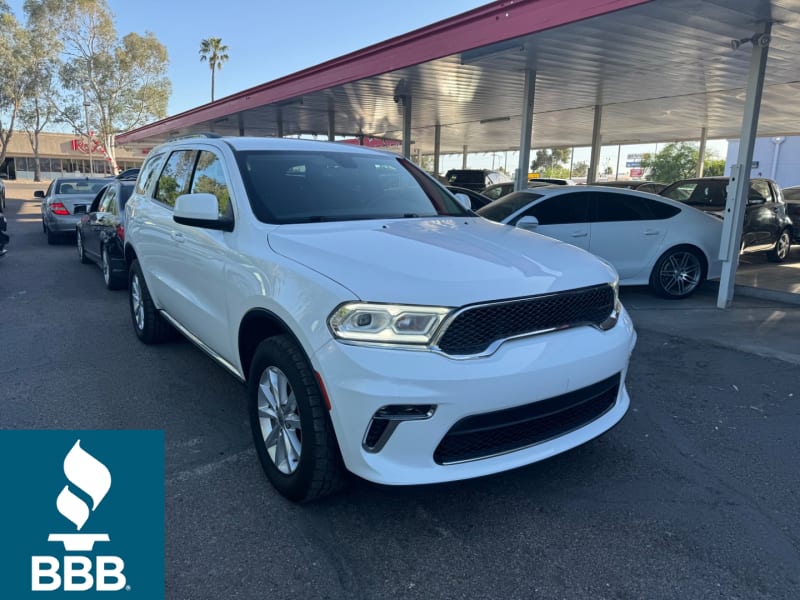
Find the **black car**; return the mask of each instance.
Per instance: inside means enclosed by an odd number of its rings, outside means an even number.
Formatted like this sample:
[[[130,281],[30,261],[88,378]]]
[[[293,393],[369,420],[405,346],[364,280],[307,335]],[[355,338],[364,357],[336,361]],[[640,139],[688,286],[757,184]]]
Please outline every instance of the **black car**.
[[[491,199],[476,191],[466,188],[455,186],[446,186],[449,191],[454,194],[460,193],[466,195],[470,201],[471,209],[475,211],[490,203]]]
[[[130,168],[119,173],[115,178],[122,180],[135,180],[137,179],[140,168]]]
[[[793,186],[782,189],[782,192],[786,207],[787,214],[792,221],[793,225],[793,237],[795,241],[800,243],[800,186]]]
[[[448,186],[455,186],[465,188],[479,192],[490,185],[510,180],[510,178],[499,171],[495,171],[484,169],[451,169],[446,172],[445,177]]]
[[[741,253],[766,251],[768,259],[773,262],[781,262],[788,256],[793,236],[793,224],[787,213],[781,190],[773,180],[762,178],[750,179],[750,184],[742,234]],[[723,217],[727,198],[728,177],[708,177],[681,180],[674,182],[661,191],[660,195],[682,202],[701,210]]]
[[[622,188],[629,189],[657,194],[661,192],[668,184],[650,181],[630,180],[618,180],[616,181],[612,181],[596,182],[590,185]]]
[[[93,262],[101,266],[105,284],[108,289],[120,289],[127,285],[127,268],[124,256],[125,205],[133,190],[135,183],[130,180],[115,180],[108,183],[94,198],[86,215],[82,217],[77,226],[77,248],[80,261],[87,264]]]
[[[9,241],[9,237],[6,232],[7,226],[7,221],[3,213],[0,211],[0,257],[4,256],[7,251],[5,247]]]

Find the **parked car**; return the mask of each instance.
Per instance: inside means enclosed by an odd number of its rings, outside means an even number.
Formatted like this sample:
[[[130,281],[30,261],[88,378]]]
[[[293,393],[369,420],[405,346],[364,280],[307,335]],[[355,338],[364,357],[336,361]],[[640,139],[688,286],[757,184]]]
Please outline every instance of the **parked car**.
[[[773,262],[780,262],[786,259],[789,253],[793,236],[793,224],[787,213],[781,190],[774,181],[763,178],[750,179],[750,185],[742,232],[741,253],[766,251],[768,259]],[[709,177],[680,180],[673,183],[661,191],[660,195],[677,200],[696,208],[723,218],[727,195],[728,177]]]
[[[529,182],[540,182],[548,184],[557,185],[577,185],[575,181],[571,179],[558,178],[544,177],[539,177],[532,173],[529,173],[528,178]]]
[[[721,221],[717,218],[674,201],[637,191],[595,186],[560,187],[550,186],[530,191],[515,192],[497,200],[478,211],[479,215],[491,220],[525,229],[575,245],[608,261],[618,271],[621,285],[648,285],[656,295],[672,299],[687,298],[707,278],[719,278],[722,264],[717,257],[722,229]]]
[[[250,421],[257,453],[268,479],[283,495],[298,502],[331,493],[342,484],[344,470],[381,484],[422,484],[470,478],[510,469],[551,457],[601,435],[621,419],[630,404],[623,380],[637,334],[617,297],[617,275],[609,265],[569,245],[488,222],[471,212],[409,160],[393,154],[339,144],[280,138],[193,138],[171,141],[150,151],[126,209],[125,255],[129,262],[129,302],[134,332],[144,344],[164,340],[174,326],[248,386]]]
[[[0,211],[0,257],[4,256],[7,252],[6,245],[9,243],[10,239],[7,233],[7,220],[4,214]]]
[[[492,184],[511,180],[508,176],[501,172],[484,169],[451,169],[446,172],[445,177],[447,181],[447,185],[460,187],[474,190],[479,192]]]
[[[787,216],[791,219],[792,223],[793,241],[800,243],[800,186],[793,186],[782,189],[782,193],[786,206],[786,210]]]
[[[616,181],[612,181],[596,182],[591,185],[614,187],[630,189],[657,194],[667,186],[668,184],[657,182],[633,180],[618,180]]]
[[[491,202],[491,200],[482,194],[471,189],[454,186],[446,186],[449,191],[454,194],[460,193],[466,195],[470,201],[471,209],[475,211]]]
[[[6,191],[5,184],[2,178],[0,176],[0,212],[5,212],[6,208]]]
[[[66,177],[53,179],[46,192],[39,190],[34,192],[34,197],[41,198],[41,212],[43,232],[47,234],[47,240],[50,245],[56,243],[62,238],[75,234],[76,227],[82,215],[86,214],[88,208],[98,191],[108,183],[109,179],[93,178]]]
[[[130,168],[119,173],[115,178],[120,179],[135,180],[140,172],[140,168]]]
[[[134,181],[114,179],[99,192],[91,203],[88,213],[82,216],[76,228],[77,251],[79,259],[83,264],[95,263],[101,267],[105,284],[108,289],[118,289],[127,286],[127,267],[124,255],[125,221],[124,207],[133,190]]]
[[[492,185],[483,190],[482,194],[491,200],[495,200],[514,191],[515,182],[511,181],[512,182],[505,182]],[[535,181],[528,181],[527,188],[532,188],[553,185],[555,185],[544,181],[534,180]]]

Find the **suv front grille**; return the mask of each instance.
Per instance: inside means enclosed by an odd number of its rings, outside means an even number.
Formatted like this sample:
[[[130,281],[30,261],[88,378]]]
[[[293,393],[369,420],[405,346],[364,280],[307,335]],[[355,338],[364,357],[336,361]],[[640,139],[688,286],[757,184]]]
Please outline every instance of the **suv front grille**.
[[[598,286],[473,306],[462,310],[447,327],[436,345],[443,352],[450,355],[470,355],[483,353],[492,343],[514,337],[582,325],[601,325],[612,314],[615,304],[615,294],[612,285],[605,284]]]
[[[595,420],[605,413],[615,404],[620,384],[620,373],[602,381],[569,393],[517,407],[467,417],[460,420],[449,430],[434,452],[434,462],[444,465],[485,458],[525,448],[571,432]]]

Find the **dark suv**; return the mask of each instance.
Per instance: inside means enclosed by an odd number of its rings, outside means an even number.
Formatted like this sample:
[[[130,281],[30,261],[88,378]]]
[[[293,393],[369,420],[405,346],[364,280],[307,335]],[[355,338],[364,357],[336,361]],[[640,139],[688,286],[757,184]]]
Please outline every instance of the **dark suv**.
[[[445,177],[447,181],[447,185],[461,187],[480,192],[490,185],[497,183],[512,181],[509,177],[498,171],[475,169],[451,169],[446,172]]]
[[[769,179],[757,178],[750,180],[750,184],[742,234],[741,253],[766,251],[769,261],[780,262],[788,257],[793,235],[792,220],[788,216],[781,191],[775,182]],[[660,195],[682,202],[701,210],[723,217],[727,196],[728,177],[709,177],[680,180],[661,190]]]

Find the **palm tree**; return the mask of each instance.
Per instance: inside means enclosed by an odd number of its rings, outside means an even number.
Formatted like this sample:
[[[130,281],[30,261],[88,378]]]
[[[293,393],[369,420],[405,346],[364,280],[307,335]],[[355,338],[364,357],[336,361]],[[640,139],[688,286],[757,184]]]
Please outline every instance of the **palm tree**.
[[[209,66],[211,70],[211,101],[214,101],[215,70],[220,70],[222,66],[229,58],[227,53],[228,49],[227,45],[223,45],[221,38],[212,38],[201,40],[201,46],[199,52],[201,62],[208,60]]]

